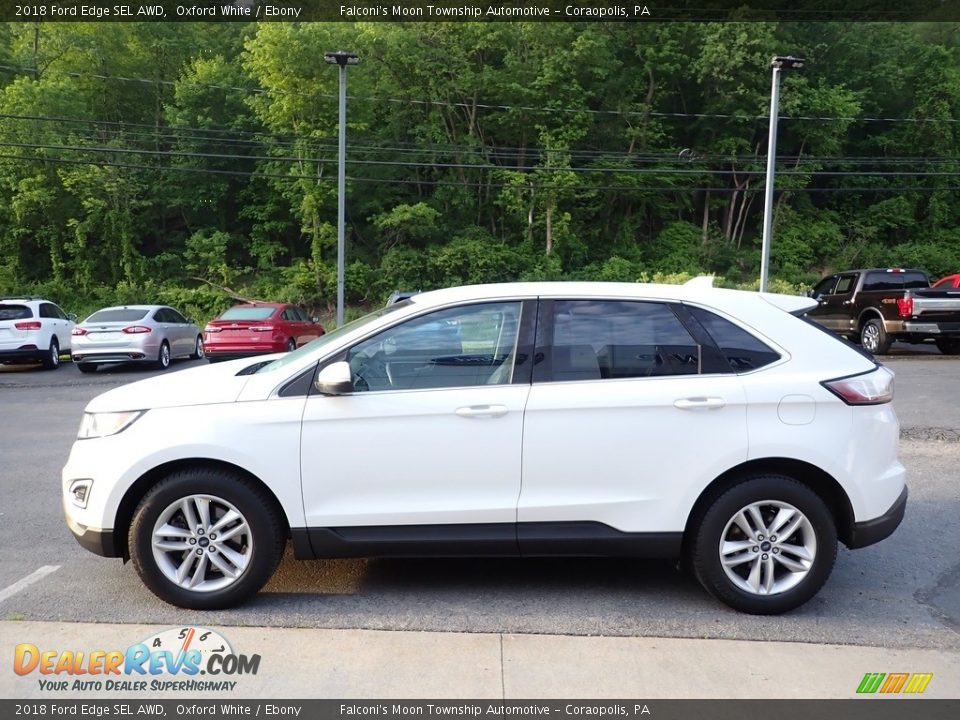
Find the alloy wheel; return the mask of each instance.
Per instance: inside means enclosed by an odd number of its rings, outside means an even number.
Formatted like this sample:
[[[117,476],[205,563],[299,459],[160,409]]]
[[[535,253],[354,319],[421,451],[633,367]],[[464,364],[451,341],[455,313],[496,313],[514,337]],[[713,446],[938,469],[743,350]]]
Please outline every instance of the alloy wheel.
[[[253,536],[247,520],[231,503],[212,495],[190,495],[174,501],[161,512],[153,528],[151,540],[153,556],[157,566],[167,579],[182,589],[202,593],[221,590],[235,583],[248,567],[253,553]]]
[[[817,548],[816,533],[810,521],[800,510],[788,503],[772,500],[764,500],[746,505],[730,518],[723,531],[718,549],[722,568],[728,579],[741,590],[754,595],[773,595],[793,589],[806,578],[816,560]]]

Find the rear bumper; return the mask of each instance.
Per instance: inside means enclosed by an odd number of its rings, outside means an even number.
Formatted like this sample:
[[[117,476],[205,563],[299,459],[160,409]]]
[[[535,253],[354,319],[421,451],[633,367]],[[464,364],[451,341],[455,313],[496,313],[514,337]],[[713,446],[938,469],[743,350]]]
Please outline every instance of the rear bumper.
[[[37,360],[41,360],[46,358],[48,353],[48,349],[31,348],[31,349],[19,349],[14,349],[0,350],[0,362],[22,360],[20,361]]]
[[[216,347],[205,346],[205,354],[208,360],[230,360],[251,357],[267,354],[283,352],[287,349],[285,344],[281,344],[280,347],[272,346],[258,346],[251,348],[236,348],[234,347],[221,349]]]
[[[861,548],[877,543],[891,535],[901,523],[905,513],[908,494],[908,490],[905,486],[900,495],[883,515],[868,521],[855,523],[848,546],[851,549]]]

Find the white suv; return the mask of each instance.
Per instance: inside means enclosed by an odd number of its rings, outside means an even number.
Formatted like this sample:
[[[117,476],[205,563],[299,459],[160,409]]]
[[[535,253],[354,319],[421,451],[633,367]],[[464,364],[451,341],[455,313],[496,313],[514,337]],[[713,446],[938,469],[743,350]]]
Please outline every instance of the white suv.
[[[55,304],[41,298],[31,297],[1,297],[0,302],[0,363],[28,360],[41,361],[45,369],[55,369],[59,367],[61,353],[69,353],[71,348],[71,336],[76,315],[68,315]]]
[[[430,555],[684,557],[706,589],[732,607],[751,613],[778,613],[797,607],[818,592],[832,570],[839,540],[852,549],[880,541],[900,525],[907,498],[904,469],[897,459],[898,423],[892,406],[893,374],[860,351],[798,316],[816,304],[807,298],[713,289],[707,282],[679,286],[591,283],[528,283],[455,288],[420,294],[340,328],[290,354],[196,368],[114,389],[90,401],[61,481],[67,523],[83,547],[109,557],[130,557],[144,582],[159,597],[178,606],[206,609],[233,605],[256,593],[275,570],[288,537],[298,558]]]

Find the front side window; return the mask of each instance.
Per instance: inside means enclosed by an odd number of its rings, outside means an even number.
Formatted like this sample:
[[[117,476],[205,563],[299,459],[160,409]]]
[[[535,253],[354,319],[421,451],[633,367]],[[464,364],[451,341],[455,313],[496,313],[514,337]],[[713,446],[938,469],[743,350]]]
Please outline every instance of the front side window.
[[[818,283],[813,290],[813,297],[818,297],[832,294],[837,281],[837,276],[830,276],[825,278]]]
[[[346,355],[354,376],[354,386],[356,392],[464,387],[510,383],[518,339],[521,303],[517,302],[490,303],[446,309],[415,318],[385,331],[354,346]]]
[[[668,305],[664,303],[602,300],[572,300],[554,302],[550,379],[556,381],[629,378],[696,374],[700,372],[701,349]]]

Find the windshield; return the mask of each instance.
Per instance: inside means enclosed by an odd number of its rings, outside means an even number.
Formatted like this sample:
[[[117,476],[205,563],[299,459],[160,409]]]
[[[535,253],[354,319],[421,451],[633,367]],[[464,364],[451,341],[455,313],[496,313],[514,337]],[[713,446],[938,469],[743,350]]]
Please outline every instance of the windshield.
[[[270,372],[284,367],[294,362],[352,331],[411,304],[411,300],[405,300],[394,304],[387,306],[344,325],[330,332],[325,334],[276,360],[269,363],[258,369],[256,373]]]
[[[87,318],[84,322],[92,323],[103,322],[129,322],[139,320],[145,317],[148,311],[147,309],[125,309],[100,310],[96,312]]]
[[[240,306],[231,308],[225,311],[218,319],[221,320],[261,320],[269,318],[275,312],[276,308],[270,307],[244,307]]]

